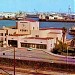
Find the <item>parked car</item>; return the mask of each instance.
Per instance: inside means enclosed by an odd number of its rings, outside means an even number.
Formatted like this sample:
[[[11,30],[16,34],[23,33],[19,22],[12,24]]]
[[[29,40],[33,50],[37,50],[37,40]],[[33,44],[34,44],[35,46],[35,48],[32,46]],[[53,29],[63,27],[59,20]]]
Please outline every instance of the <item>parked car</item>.
[[[27,51],[32,51],[32,48],[28,48]]]

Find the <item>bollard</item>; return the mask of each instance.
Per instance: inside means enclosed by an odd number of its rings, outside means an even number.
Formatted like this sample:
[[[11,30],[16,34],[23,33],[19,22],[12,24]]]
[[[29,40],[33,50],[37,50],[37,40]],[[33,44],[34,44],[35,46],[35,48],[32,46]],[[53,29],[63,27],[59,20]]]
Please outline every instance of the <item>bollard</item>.
[[[5,53],[2,54],[5,55]]]

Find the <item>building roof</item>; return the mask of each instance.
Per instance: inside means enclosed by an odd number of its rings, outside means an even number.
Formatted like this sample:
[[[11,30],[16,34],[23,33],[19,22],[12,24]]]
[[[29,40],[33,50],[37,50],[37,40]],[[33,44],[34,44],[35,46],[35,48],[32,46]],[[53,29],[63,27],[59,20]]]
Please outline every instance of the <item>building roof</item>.
[[[21,20],[21,21],[25,21],[36,22],[35,20],[26,18],[26,19]]]
[[[62,30],[62,28],[40,28],[40,30]]]
[[[50,32],[47,34],[61,34],[58,32]]]
[[[44,38],[38,37],[28,37],[23,39],[40,39],[44,40],[53,39],[53,37],[48,37]]]
[[[11,36],[22,36],[26,34],[10,34],[12,35],[8,35]]]

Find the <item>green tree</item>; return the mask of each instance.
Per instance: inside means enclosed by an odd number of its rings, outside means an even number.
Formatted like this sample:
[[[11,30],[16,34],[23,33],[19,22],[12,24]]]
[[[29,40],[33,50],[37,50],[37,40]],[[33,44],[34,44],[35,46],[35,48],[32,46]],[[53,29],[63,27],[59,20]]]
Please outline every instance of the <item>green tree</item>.
[[[53,53],[60,54],[64,51],[68,50],[67,49],[67,44],[62,42],[63,41],[59,41],[58,40],[59,44],[55,44],[55,46],[53,50]]]

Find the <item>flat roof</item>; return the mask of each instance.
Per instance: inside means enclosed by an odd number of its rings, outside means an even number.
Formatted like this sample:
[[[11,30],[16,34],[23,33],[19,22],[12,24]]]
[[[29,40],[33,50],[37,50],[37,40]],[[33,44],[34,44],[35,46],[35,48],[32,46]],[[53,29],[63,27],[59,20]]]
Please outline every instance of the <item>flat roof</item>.
[[[26,34],[10,34],[12,35],[8,35],[11,36],[22,36]]]
[[[23,39],[43,39],[41,40],[53,39],[53,37],[48,37],[44,38],[38,37],[28,37]]]
[[[38,21],[31,19],[27,18],[19,21],[28,21],[32,22],[36,22]]]
[[[61,34],[58,32],[50,32],[47,34]]]
[[[62,28],[40,28],[40,30],[62,30]]]

